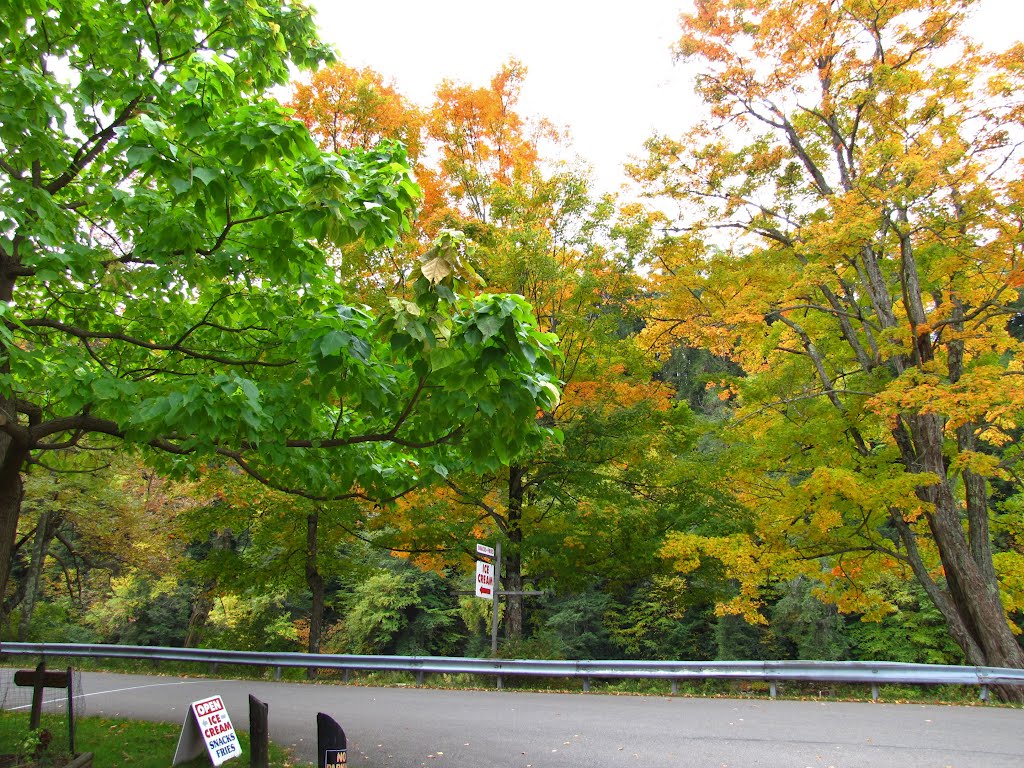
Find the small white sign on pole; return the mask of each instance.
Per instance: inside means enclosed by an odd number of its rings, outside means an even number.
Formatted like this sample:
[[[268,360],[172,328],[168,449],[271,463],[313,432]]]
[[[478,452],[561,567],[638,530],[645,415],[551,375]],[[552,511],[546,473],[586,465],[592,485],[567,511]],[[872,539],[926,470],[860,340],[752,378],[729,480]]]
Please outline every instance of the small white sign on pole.
[[[489,563],[481,561],[477,561],[476,566],[476,575],[475,596],[493,600],[493,587],[494,583],[493,566]]]
[[[192,703],[184,723],[172,765],[191,760],[198,756],[205,747],[214,766],[218,766],[230,759],[241,756],[242,751],[222,698],[218,694]]]
[[[494,557],[495,553],[494,548],[481,544],[476,544],[476,552],[481,555],[489,557]]]

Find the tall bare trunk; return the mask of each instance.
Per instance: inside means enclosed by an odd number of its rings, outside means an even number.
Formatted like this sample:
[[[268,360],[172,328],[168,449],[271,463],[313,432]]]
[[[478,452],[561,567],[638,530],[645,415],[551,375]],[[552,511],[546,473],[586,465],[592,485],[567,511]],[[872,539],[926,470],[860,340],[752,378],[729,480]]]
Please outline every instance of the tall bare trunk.
[[[43,572],[50,547],[63,517],[60,513],[44,510],[40,514],[36,529],[28,572],[25,576],[25,594],[21,606],[21,612],[18,630],[18,640],[25,643],[29,638],[29,631],[35,607],[39,600]]]
[[[184,647],[189,648],[198,647],[201,631],[205,626],[214,605],[212,594],[214,582],[210,581],[206,583],[202,589],[193,601],[188,624]]]
[[[507,525],[507,535],[509,544],[503,556],[502,569],[502,587],[504,591],[519,592],[523,591],[522,568],[522,544],[523,540],[522,519],[525,491],[525,469],[519,465],[511,465],[509,471]],[[523,595],[510,595],[505,600],[505,626],[507,639],[517,640],[523,638],[524,615]]]
[[[318,536],[319,512],[313,512],[307,516],[307,527],[305,573],[307,585],[311,593],[312,602],[309,620],[309,629],[308,652],[314,654],[320,652],[325,606],[325,581],[318,568],[317,560],[318,556]],[[307,673],[310,678],[315,677],[315,669],[308,669]]]

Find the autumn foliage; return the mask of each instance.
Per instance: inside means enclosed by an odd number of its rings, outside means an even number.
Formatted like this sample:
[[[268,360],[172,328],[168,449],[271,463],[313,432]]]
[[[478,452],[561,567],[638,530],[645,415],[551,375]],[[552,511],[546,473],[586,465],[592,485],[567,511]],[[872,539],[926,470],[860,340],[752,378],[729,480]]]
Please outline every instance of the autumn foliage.
[[[653,195],[685,201],[686,219],[668,222],[650,264],[661,300],[646,334],[653,347],[684,341],[731,357],[745,373],[732,383],[738,411],[728,438],[745,446],[734,490],[756,513],[753,529],[727,542],[676,536],[666,550],[685,569],[697,552],[719,559],[743,586],[732,608],[755,617],[766,579],[801,573],[817,577],[825,593],[847,610],[886,610],[871,580],[886,571],[911,575],[922,583],[972,663],[1020,666],[1024,660],[1002,605],[1019,605],[1013,568],[1000,579],[993,565],[992,530],[1012,511],[1001,488],[1014,481],[1022,400],[1020,341],[1007,322],[1019,309],[1020,238],[1020,50],[989,55],[959,33],[969,2],[921,0],[893,3],[701,1],[683,20],[676,55],[701,66],[697,86],[711,117],[680,140],[656,136],[635,175]]]

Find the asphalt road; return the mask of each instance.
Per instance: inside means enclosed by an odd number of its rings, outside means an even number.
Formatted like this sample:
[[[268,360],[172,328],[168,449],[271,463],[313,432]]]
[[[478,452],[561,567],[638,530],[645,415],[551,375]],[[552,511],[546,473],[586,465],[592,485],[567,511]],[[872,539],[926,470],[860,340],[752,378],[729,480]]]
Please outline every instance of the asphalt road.
[[[597,766],[735,768],[755,767],[802,768],[996,768],[1024,766],[1024,710],[997,707],[683,698],[361,687],[344,685],[214,680],[82,672],[82,703],[85,714],[182,723],[190,703],[216,693],[223,697],[236,728],[248,729],[248,693],[269,704],[271,739],[294,747],[299,760],[315,762],[317,711],[329,714],[343,726],[348,737],[349,763],[359,768],[590,768]]]

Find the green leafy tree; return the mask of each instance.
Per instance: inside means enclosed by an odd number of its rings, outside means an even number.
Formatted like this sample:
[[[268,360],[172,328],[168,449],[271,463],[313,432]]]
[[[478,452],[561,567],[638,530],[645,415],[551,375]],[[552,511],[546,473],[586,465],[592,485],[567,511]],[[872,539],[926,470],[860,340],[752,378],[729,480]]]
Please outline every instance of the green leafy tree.
[[[202,588],[196,596],[195,629],[200,634],[209,615],[214,596],[230,594],[243,599],[249,595],[287,594],[296,613],[295,619],[303,623],[307,652],[318,654],[326,617],[330,617],[330,586],[353,567],[345,546],[352,540],[362,511],[350,501],[332,502],[316,501],[266,488],[229,466],[207,473],[201,486],[214,500],[210,504],[191,510],[184,523],[193,536],[195,557],[187,571]]]
[[[889,578],[882,580],[874,588],[881,590],[896,609],[878,620],[857,622],[848,628],[848,634],[856,659],[939,664],[964,664],[963,652],[951,637],[941,615],[919,584]]]
[[[464,634],[456,600],[450,593],[448,584],[435,573],[423,571],[402,560],[389,558],[390,562],[381,563],[379,568],[356,586],[342,598],[343,610],[339,621],[330,632],[325,644],[332,652],[413,655],[443,655],[452,653]]]
[[[402,523],[392,539],[396,548],[422,552],[451,551],[450,561],[472,554],[472,541],[478,537],[503,541],[502,586],[510,592],[522,591],[527,584],[558,583],[557,589],[591,586],[573,579],[582,573],[629,581],[621,574],[640,559],[656,560],[657,549],[644,534],[662,535],[676,509],[667,499],[664,459],[688,440],[688,408],[673,405],[670,388],[652,380],[651,365],[629,337],[630,305],[636,283],[625,259],[600,240],[610,231],[607,208],[589,199],[575,177],[566,176],[495,193],[491,202],[492,222],[472,224],[480,242],[475,265],[488,281],[527,297],[547,326],[558,331],[560,342],[556,371],[565,393],[557,407],[538,414],[539,421],[556,429],[557,438],[492,474],[471,471],[449,474],[444,492],[423,492],[401,500]],[[522,597],[509,596],[504,621],[507,637],[519,638],[527,625]]]
[[[0,18],[0,492],[0,589],[7,580],[27,468],[40,457],[89,442],[90,447],[136,446],[171,471],[229,459],[260,483],[315,498],[364,497],[385,500],[445,471],[446,464],[472,462],[491,468],[540,439],[535,410],[555,407],[550,337],[540,332],[525,301],[511,296],[459,297],[444,283],[420,279],[414,301],[396,303],[382,320],[346,295],[321,245],[359,243],[366,249],[397,240],[420,194],[398,145],[332,154],[319,151],[304,126],[264,92],[286,81],[291,64],[304,69],[330,57],[314,30],[311,13],[303,4],[187,0],[101,4],[72,0],[56,5],[15,0]]]
[[[779,598],[772,606],[770,623],[773,634],[792,645],[793,654],[797,659],[840,660],[848,657],[850,643],[846,630],[846,622],[833,605],[821,601],[814,593],[811,580],[799,578],[781,586]]]
[[[710,660],[715,658],[716,650],[714,604],[697,579],[690,579],[682,585],[678,576],[667,576],[654,579],[637,587],[622,605],[613,607],[605,617],[619,656],[627,658],[689,660]]]

